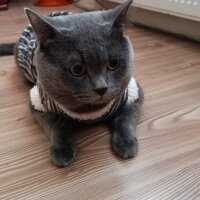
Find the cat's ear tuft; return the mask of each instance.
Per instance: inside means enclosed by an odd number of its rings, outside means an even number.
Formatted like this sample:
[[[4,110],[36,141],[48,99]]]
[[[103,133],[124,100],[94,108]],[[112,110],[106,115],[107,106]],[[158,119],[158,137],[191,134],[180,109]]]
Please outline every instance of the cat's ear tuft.
[[[113,28],[116,28],[122,32],[123,32],[123,28],[125,19],[129,8],[133,1],[134,0],[129,0],[124,3],[113,9],[108,11],[109,18],[112,18],[109,20],[112,20]]]
[[[32,26],[35,33],[36,33],[37,37],[40,42],[43,42],[49,39],[53,39],[56,35],[56,29],[47,22],[44,18],[40,16],[30,9],[26,8],[24,10],[30,22],[31,26]]]

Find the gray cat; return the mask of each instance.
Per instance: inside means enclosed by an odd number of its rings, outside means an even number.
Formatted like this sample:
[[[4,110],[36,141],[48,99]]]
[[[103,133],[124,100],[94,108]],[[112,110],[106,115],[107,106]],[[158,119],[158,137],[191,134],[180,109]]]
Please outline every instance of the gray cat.
[[[112,144],[115,151],[124,158],[129,158],[136,155],[138,148],[138,142],[136,136],[136,125],[143,99],[143,94],[141,89],[138,84],[132,76],[133,58],[133,53],[132,46],[127,36],[124,36],[123,29],[125,17],[132,0],[130,0],[113,9],[106,11],[98,11],[85,13],[75,14],[64,12],[55,12],[47,17],[42,17],[28,9],[24,9],[27,15],[31,24],[23,32],[16,46],[15,51],[16,62],[20,70],[29,82],[33,83],[33,87],[30,92],[30,107],[34,116],[50,138],[51,147],[50,150],[53,163],[59,166],[68,166],[74,159],[76,155],[76,149],[73,139],[73,135],[75,128],[81,124],[95,123],[104,121],[112,127]],[[9,50],[5,51],[5,45],[0,47],[0,54],[9,54]]]

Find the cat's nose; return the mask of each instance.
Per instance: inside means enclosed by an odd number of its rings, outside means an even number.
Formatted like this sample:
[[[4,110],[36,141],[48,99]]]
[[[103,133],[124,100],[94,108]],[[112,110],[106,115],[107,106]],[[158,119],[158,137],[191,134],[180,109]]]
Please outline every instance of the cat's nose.
[[[108,88],[109,87],[100,87],[102,88],[98,88],[94,89],[95,92],[100,95],[103,96],[106,92]]]

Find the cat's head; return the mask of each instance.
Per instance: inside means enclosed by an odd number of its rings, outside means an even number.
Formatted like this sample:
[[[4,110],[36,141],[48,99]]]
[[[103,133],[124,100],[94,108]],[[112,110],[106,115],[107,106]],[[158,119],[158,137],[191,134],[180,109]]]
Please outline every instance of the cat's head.
[[[106,11],[99,11],[53,17],[42,17],[27,8],[26,13],[37,37],[38,42],[34,60],[36,66],[39,82],[41,86],[49,96],[61,104],[69,106],[72,108],[77,105],[92,104],[106,104],[123,93],[130,79],[132,71],[132,67],[133,53],[131,44],[126,36],[123,35],[123,26],[125,17],[132,0],[130,0],[125,3],[113,9]]]

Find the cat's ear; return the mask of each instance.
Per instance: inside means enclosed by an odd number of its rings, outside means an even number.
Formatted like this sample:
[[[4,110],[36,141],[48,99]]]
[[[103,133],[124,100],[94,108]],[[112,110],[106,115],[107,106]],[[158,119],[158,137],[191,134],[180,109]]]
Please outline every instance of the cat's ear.
[[[123,32],[124,23],[128,10],[130,6],[133,1],[134,0],[129,0],[119,6],[111,10],[107,11],[108,13],[107,12],[109,19],[109,21],[113,22],[112,23],[113,28],[115,28],[119,30],[121,32]]]
[[[55,28],[48,23],[45,19],[37,14],[33,11],[27,8],[24,9],[24,10],[29,20],[31,25],[32,25],[33,29],[36,34],[38,39],[40,42],[44,42],[48,40],[54,39],[56,36],[58,32]]]

